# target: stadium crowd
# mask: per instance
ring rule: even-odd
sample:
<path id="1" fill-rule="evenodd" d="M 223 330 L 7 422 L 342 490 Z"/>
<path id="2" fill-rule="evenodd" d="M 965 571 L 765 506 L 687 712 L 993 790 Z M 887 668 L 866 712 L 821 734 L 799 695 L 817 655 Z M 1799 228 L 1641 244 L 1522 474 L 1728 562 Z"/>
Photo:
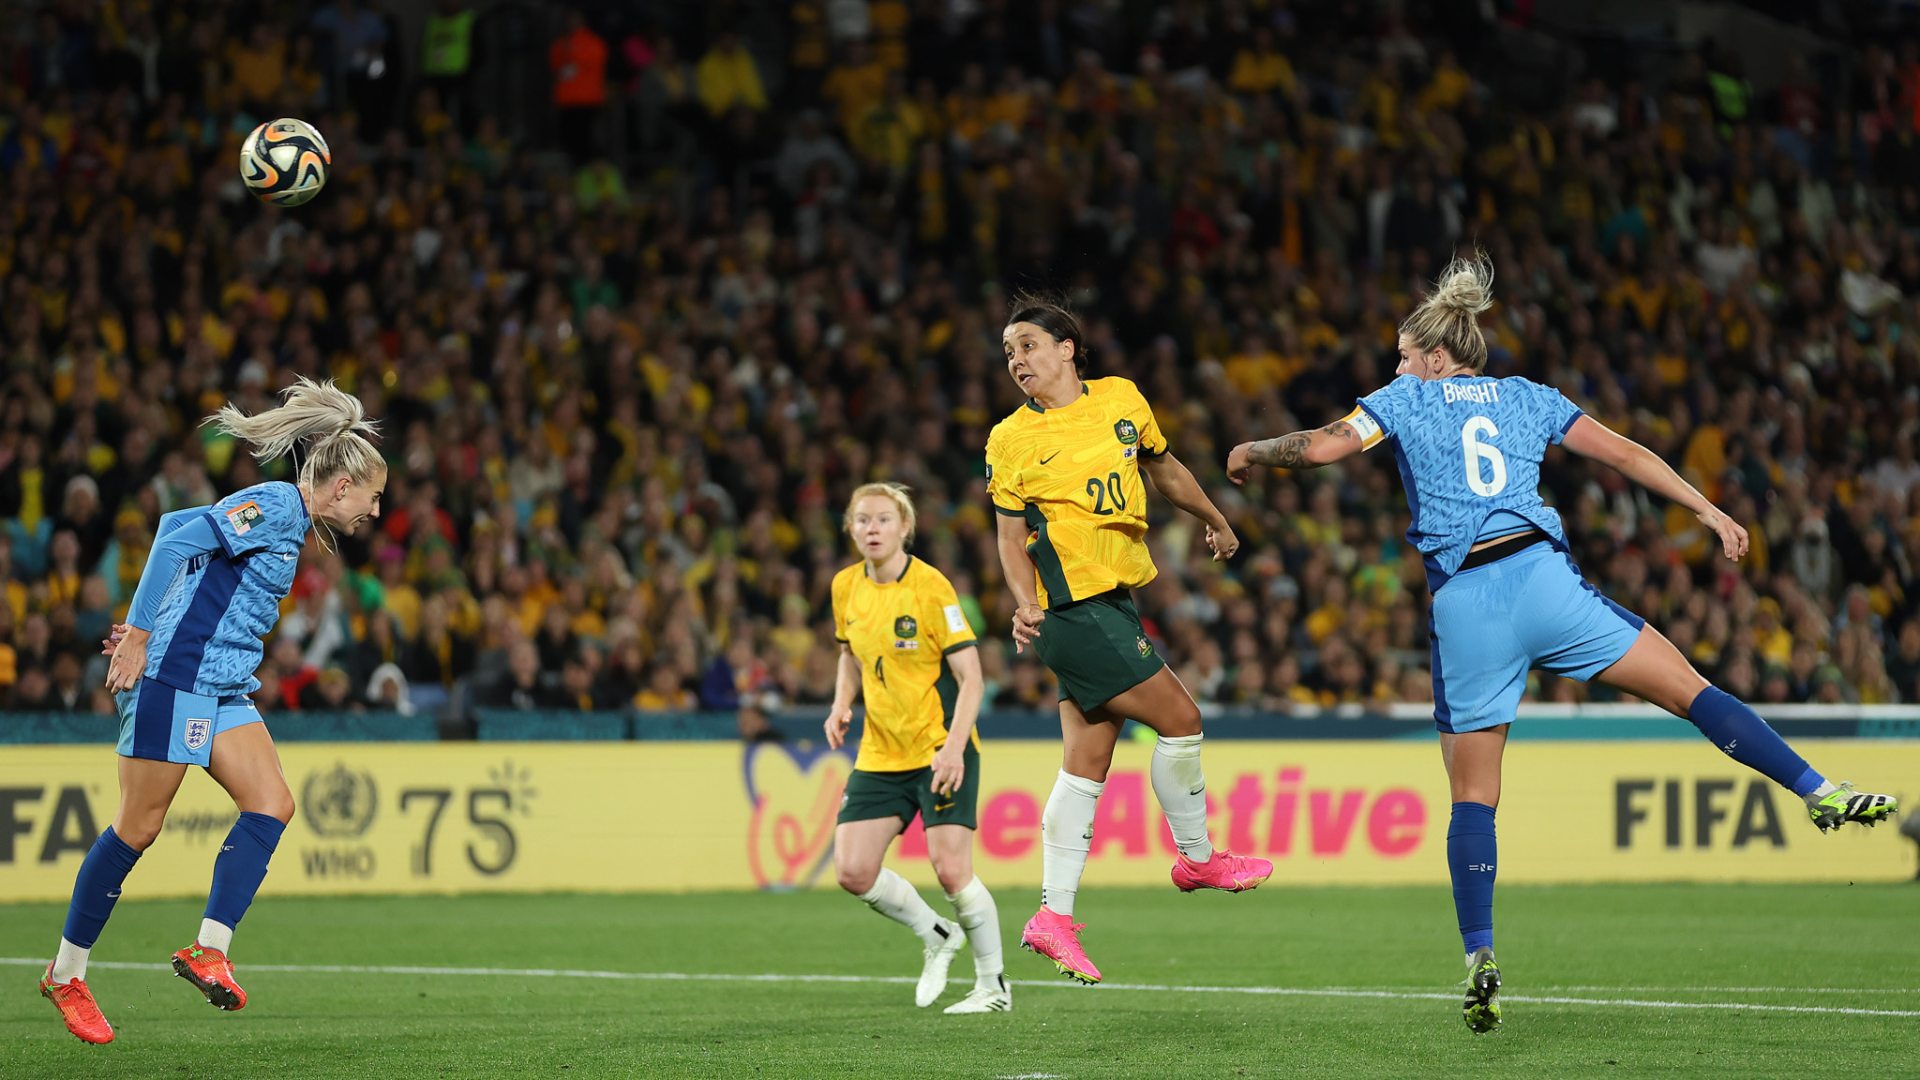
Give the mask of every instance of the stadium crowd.
<path id="1" fill-rule="evenodd" d="M 1711 552 L 1706 530 L 1599 469 L 1556 453 L 1546 472 L 1586 575 L 1661 627 L 1730 693 L 1761 702 L 1920 702 L 1920 459 L 1920 51 L 1867 45 L 1818 79 L 1803 65 L 1761 95 L 1729 55 L 1698 49 L 1651 70 L 1579 79 L 1560 97 L 1497 94 L 1500 57 L 1471 45 L 1485 25 L 1411 24 L 1362 4 L 788 3 L 782 33 L 742 36 L 735 4 L 655 22 L 554 17 L 555 149 L 509 139 L 478 107 L 468 68 L 431 54 L 402 96 L 367 89 L 368 49 L 402 66 L 391 24 L 348 0 L 297 23 L 273 7 L 111 2 L 52 4 L 0 56 L 0 703 L 15 709 L 108 711 L 94 653 L 131 596 L 159 515 L 263 479 L 260 467 L 197 422 L 225 400 L 263 410 L 295 373 L 336 377 L 382 419 L 391 472 L 382 519 L 332 556 L 310 547 L 260 678 L 269 709 L 709 708 L 829 701 L 835 672 L 828 582 L 854 556 L 838 525 L 847 491 L 868 478 L 906 481 L 920 500 L 919 554 L 950 574 L 982 639 L 990 706 L 1051 708 L 1050 676 L 1011 648 L 981 462 L 988 428 L 1021 403 L 998 354 L 1011 286 L 1058 287 L 1090 319 L 1092 371 L 1138 381 L 1179 454 L 1227 510 L 1246 545 L 1231 565 L 1210 564 L 1192 523 L 1167 514 L 1152 536 L 1161 577 L 1139 597 L 1150 628 L 1200 701 L 1271 709 L 1430 700 L 1425 587 L 1391 454 L 1231 488 L 1221 465 L 1234 442 L 1331 422 L 1392 374 L 1396 325 L 1454 249 L 1477 242 L 1498 266 L 1490 370 L 1558 385 L 1597 418 L 1653 447 L 1753 531 L 1754 554 L 1737 567 Z M 319 201 L 281 213 L 246 199 L 233 168 L 239 136 L 272 115 L 303 115 L 333 137 L 334 175 Z M 1533 698 L 1582 701 L 1589 689 L 1547 677 Z"/>

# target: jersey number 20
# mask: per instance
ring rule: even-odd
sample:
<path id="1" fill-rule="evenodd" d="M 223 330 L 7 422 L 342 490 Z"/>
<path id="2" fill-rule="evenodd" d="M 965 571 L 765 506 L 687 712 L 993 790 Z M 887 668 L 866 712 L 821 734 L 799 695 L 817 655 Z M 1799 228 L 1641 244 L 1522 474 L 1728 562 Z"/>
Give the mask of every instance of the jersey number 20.
<path id="1" fill-rule="evenodd" d="M 1104 483 L 1098 478 L 1088 478 L 1085 490 L 1094 501 L 1093 513 L 1104 516 L 1110 515 L 1127 507 L 1121 478 L 1118 472 L 1110 472 Z"/>
<path id="2" fill-rule="evenodd" d="M 1478 496 L 1489 497 L 1497 495 L 1506 487 L 1508 477 L 1504 456 L 1495 447 L 1480 440 L 1500 434 L 1497 427 L 1488 417 L 1474 416 L 1465 423 L 1461 432 L 1466 479 L 1469 488 Z M 1483 476 L 1483 461 L 1491 475 Z"/>

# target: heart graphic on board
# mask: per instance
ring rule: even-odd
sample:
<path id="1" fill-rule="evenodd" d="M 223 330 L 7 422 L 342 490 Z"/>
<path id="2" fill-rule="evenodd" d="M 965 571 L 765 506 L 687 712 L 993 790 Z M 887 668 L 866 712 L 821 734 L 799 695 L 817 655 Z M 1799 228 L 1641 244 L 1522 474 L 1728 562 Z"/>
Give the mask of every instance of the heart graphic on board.
<path id="1" fill-rule="evenodd" d="M 833 751 L 820 744 L 801 750 L 778 743 L 760 742 L 746 746 L 743 759 L 743 780 L 752 811 L 747 839 L 749 866 L 760 888 L 796 888 L 810 885 L 830 861 L 835 823 L 852 763 L 851 747 Z"/>

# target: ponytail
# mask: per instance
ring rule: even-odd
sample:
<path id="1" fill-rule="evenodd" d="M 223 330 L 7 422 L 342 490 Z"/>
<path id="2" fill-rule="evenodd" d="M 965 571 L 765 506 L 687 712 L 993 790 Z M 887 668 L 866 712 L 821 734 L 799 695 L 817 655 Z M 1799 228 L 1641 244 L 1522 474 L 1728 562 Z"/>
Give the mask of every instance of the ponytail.
<path id="1" fill-rule="evenodd" d="M 262 463 L 291 455 L 295 456 L 298 482 L 311 489 L 342 473 L 357 483 L 370 482 L 384 470 L 384 462 L 375 447 L 362 434 L 377 434 L 377 422 L 366 418 L 363 404 L 354 396 L 338 388 L 332 379 L 317 383 L 301 375 L 282 395 L 285 401 L 278 407 L 249 416 L 230 402 L 204 421 L 222 432 L 251 445 L 253 456 Z"/>
<path id="2" fill-rule="evenodd" d="M 1478 315 L 1492 307 L 1493 265 L 1484 252 L 1476 251 L 1472 259 L 1455 258 L 1440 275 L 1433 290 L 1400 327 L 1399 331 L 1424 353 L 1444 346 L 1455 361 L 1477 375 L 1484 372 L 1488 357 L 1486 342 L 1477 320 Z"/>

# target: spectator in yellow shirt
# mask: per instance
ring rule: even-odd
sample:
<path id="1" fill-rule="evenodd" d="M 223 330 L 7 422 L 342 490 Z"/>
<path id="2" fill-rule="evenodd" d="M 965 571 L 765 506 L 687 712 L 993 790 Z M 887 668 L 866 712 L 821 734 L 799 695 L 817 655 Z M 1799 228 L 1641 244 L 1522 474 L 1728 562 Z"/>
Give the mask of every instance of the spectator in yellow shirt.
<path id="1" fill-rule="evenodd" d="M 246 44 L 235 42 L 229 53 L 232 84 L 251 111 L 271 116 L 281 97 L 287 70 L 287 43 L 266 22 L 256 24 Z"/>
<path id="2" fill-rule="evenodd" d="M 1262 26 L 1256 29 L 1252 43 L 1237 52 L 1228 79 L 1228 87 L 1238 94 L 1266 94 L 1278 91 L 1290 98 L 1296 91 L 1295 74 L 1288 58 L 1276 49 L 1271 28 Z"/>
<path id="3" fill-rule="evenodd" d="M 695 704 L 694 695 L 685 687 L 683 676 L 670 660 L 659 660 L 650 672 L 647 685 L 635 695 L 633 702 L 635 708 L 644 711 L 667 711 L 692 709 Z"/>
<path id="4" fill-rule="evenodd" d="M 700 60 L 696 69 L 696 79 L 700 101 L 710 115 L 718 119 L 739 106 L 757 112 L 768 109 L 768 102 L 756 61 L 741 44 L 737 34 L 727 32 L 720 35 L 713 46 Z"/>
<path id="5" fill-rule="evenodd" d="M 1291 374 L 1282 358 L 1268 346 L 1265 337 L 1257 333 L 1251 333 L 1246 336 L 1243 347 L 1225 362 L 1225 377 L 1241 395 L 1250 398 L 1258 397 L 1270 390 L 1279 388 L 1287 382 Z"/>
<path id="6" fill-rule="evenodd" d="M 849 43 L 846 59 L 832 68 L 822 86 L 821 94 L 835 105 L 837 119 L 843 131 L 855 132 L 862 113 L 874 102 L 881 98 L 887 82 L 887 69 L 870 54 L 865 42 L 856 40 Z"/>

